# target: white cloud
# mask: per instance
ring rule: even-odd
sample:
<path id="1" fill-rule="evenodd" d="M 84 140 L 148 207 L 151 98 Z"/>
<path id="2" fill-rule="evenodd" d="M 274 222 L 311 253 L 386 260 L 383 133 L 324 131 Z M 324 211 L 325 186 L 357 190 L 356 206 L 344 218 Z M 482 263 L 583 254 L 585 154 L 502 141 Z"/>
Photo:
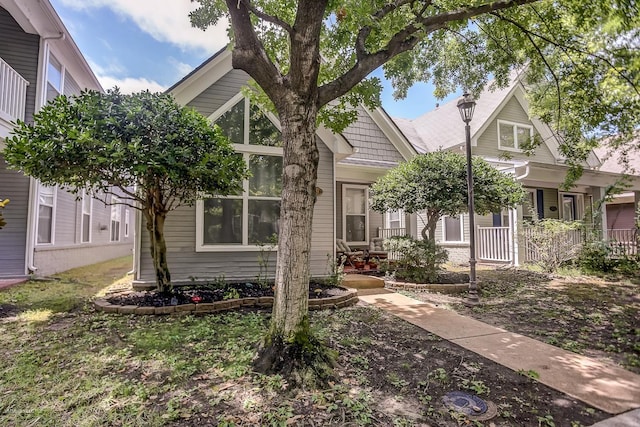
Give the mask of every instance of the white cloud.
<path id="1" fill-rule="evenodd" d="M 199 5 L 188 0 L 60 0 L 65 6 L 79 10 L 84 10 L 103 7 L 109 8 L 119 15 L 129 18 L 142 30 L 160 42 L 168 42 L 176 45 L 184 49 L 197 49 L 212 53 L 224 47 L 228 42 L 226 30 L 228 20 L 222 20 L 215 26 L 204 31 L 192 27 L 187 14 Z"/>
<path id="2" fill-rule="evenodd" d="M 155 81 L 144 78 L 135 78 L 131 77 L 119 78 L 97 74 L 97 76 L 102 86 L 106 89 L 111 89 L 117 86 L 120 90 L 121 93 L 129 94 L 130 93 L 146 90 L 153 92 L 165 92 L 166 87 Z"/>
<path id="3" fill-rule="evenodd" d="M 181 62 L 173 57 L 169 57 L 168 62 L 172 65 L 173 65 L 176 70 L 176 74 L 178 79 L 182 79 L 184 77 L 193 70 L 193 66 L 189 64 Z"/>

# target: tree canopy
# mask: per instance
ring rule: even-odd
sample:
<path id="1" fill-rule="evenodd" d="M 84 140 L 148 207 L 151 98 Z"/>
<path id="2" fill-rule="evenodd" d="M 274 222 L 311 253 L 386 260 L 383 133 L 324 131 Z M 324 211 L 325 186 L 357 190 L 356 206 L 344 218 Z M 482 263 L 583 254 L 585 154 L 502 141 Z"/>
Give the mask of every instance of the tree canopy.
<path id="1" fill-rule="evenodd" d="M 283 184 L 276 275 L 276 294 L 270 331 L 256 366 L 276 366 L 286 353 L 299 361 L 300 349 L 293 344 L 308 336 L 308 302 L 309 256 L 319 157 L 315 134 L 318 122 L 322 122 L 335 131 L 339 131 L 356 119 L 356 106 L 379 106 L 381 83 L 370 74 L 381 66 L 396 89 L 396 95 L 402 97 L 410 86 L 419 81 L 429 81 L 435 83 L 435 95 L 441 97 L 463 87 L 477 96 L 493 75 L 498 86 L 505 86 L 513 69 L 527 68 L 533 110 L 556 129 L 562 138 L 562 151 L 579 167 L 589 145 L 582 137 L 614 132 L 620 141 L 640 124 L 638 38 L 640 15 L 636 0 L 566 0 L 561 2 L 550 0 L 394 0 L 195 0 L 200 6 L 190 14 L 192 23 L 203 29 L 229 17 L 233 67 L 247 72 L 260 90 L 258 97 L 278 115 L 282 127 L 283 147 Z"/>
<path id="2" fill-rule="evenodd" d="M 36 178 L 46 185 L 61 185 L 75 192 L 85 188 L 95 195 L 115 195 L 120 202 L 142 211 L 151 237 L 151 252 L 156 269 L 158 287 L 164 291 L 170 283 L 170 275 L 166 260 L 163 226 L 167 213 L 184 204 L 192 204 L 200 194 L 225 195 L 239 191 L 246 173 L 244 164 L 227 139 L 198 112 L 178 105 L 170 95 L 146 91 L 124 96 L 115 88 L 104 93 L 86 91 L 73 97 L 58 96 L 34 115 L 34 125 L 19 122 L 12 137 L 7 139 L 4 156 L 10 166 Z M 104 199 L 109 204 L 113 199 Z"/>
<path id="3" fill-rule="evenodd" d="M 468 211 L 468 199 L 465 157 L 459 154 L 445 151 L 437 151 L 420 155 L 390 170 L 373 184 L 370 191 L 371 208 L 379 212 L 403 210 L 408 213 L 419 213 L 423 211 L 426 216 L 423 236 L 435 242 L 434 234 L 437 221 L 444 215 L 455 216 Z M 474 187 L 474 204 L 476 213 L 482 215 L 494 212 L 500 212 L 502 208 L 514 207 L 524 200 L 525 192 L 519 182 L 511 175 L 501 172 L 479 157 L 473 157 L 472 164 Z"/>

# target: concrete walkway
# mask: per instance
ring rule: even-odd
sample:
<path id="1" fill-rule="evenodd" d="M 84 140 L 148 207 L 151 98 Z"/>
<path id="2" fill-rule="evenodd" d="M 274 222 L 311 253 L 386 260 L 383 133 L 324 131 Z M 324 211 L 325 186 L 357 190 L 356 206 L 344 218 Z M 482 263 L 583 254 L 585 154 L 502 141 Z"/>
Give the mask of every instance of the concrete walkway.
<path id="1" fill-rule="evenodd" d="M 620 414 L 640 407 L 640 376 L 618 367 L 606 364 L 541 342 L 527 337 L 509 332 L 448 310 L 442 309 L 384 289 L 360 289 L 358 293 L 361 301 L 377 306 L 417 326 L 509 368 L 515 370 L 532 370 L 538 373 L 540 382 L 610 414 Z"/>

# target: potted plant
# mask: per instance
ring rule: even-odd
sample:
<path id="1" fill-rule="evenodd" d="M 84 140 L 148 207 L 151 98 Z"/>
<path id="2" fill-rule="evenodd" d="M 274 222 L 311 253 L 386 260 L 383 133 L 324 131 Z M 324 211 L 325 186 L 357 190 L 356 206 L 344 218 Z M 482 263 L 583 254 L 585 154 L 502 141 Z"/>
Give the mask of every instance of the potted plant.
<path id="1" fill-rule="evenodd" d="M 364 269 L 365 266 L 365 262 L 363 258 L 358 256 L 353 259 L 353 264 L 356 269 Z"/>
<path id="2" fill-rule="evenodd" d="M 377 269 L 379 264 L 379 259 L 376 257 L 371 257 L 370 259 L 369 257 L 368 263 L 369 269 L 372 270 Z"/>

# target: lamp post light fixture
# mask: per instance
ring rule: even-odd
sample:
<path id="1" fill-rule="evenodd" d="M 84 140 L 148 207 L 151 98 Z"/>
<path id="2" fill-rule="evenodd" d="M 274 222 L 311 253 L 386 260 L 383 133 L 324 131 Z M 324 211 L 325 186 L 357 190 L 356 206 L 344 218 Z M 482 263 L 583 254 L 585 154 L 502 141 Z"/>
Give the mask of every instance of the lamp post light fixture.
<path id="1" fill-rule="evenodd" d="M 472 119 L 476 103 L 472 96 L 467 91 L 457 103 L 462 120 L 465 124 L 466 144 L 467 177 L 468 195 L 468 201 L 470 248 L 470 275 L 469 290 L 466 304 L 472 306 L 479 304 L 476 270 L 475 233 L 474 193 L 473 184 L 470 123 Z"/>

